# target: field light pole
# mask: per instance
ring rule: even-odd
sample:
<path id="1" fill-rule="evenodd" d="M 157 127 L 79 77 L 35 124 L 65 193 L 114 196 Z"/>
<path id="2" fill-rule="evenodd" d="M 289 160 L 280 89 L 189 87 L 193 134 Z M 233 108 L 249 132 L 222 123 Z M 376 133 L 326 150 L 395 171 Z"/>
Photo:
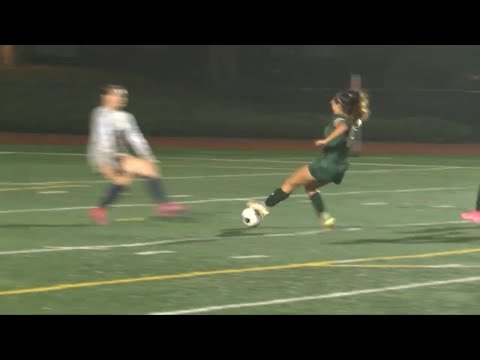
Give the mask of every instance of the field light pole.
<path id="1" fill-rule="evenodd" d="M 15 46 L 13 45 L 0 45 L 0 65 L 7 66 L 11 66 L 15 65 Z"/>
<path id="2" fill-rule="evenodd" d="M 356 135 L 356 139 L 352 145 L 351 152 L 351 156 L 359 156 L 361 152 L 362 148 L 362 129 L 361 127 L 357 130 L 358 132 Z M 359 91 L 362 90 L 362 78 L 360 74 L 351 74 L 350 85 L 350 89 L 355 91 Z"/>

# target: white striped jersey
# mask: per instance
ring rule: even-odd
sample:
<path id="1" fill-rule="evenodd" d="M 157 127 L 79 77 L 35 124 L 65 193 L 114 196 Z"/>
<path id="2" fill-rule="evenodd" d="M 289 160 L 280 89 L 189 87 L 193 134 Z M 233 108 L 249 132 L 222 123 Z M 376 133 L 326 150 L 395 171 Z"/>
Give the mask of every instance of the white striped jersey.
<path id="1" fill-rule="evenodd" d="M 153 160 L 154 158 L 150 146 L 139 128 L 135 117 L 130 113 L 120 110 L 115 110 L 100 106 L 94 109 L 91 114 L 90 125 L 90 133 L 88 147 L 89 154 L 100 156 L 112 157 L 120 153 L 128 153 L 128 146 L 132 148 L 136 155 L 140 157 Z"/>

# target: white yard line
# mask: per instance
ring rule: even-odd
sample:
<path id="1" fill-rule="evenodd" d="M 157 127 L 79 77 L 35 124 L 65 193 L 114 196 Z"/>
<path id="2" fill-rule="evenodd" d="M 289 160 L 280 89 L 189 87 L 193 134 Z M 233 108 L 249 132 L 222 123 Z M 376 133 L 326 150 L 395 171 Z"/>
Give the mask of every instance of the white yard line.
<path id="1" fill-rule="evenodd" d="M 21 254 L 42 253 L 68 251 L 72 251 L 91 250 L 95 251 L 100 250 L 106 250 L 124 248 L 132 248 L 153 246 L 157 245 L 174 244 L 189 242 L 196 242 L 220 240 L 224 240 L 226 237 L 218 236 L 210 236 L 212 237 L 194 238 L 184 238 L 168 239 L 156 241 L 139 243 L 128 243 L 108 245 L 95 245 L 73 246 L 51 246 L 35 249 L 10 250 L 4 251 L 0 251 L 0 255 L 12 255 Z M 330 232 L 330 230 L 321 229 L 299 232 L 283 233 L 259 234 L 255 238 L 299 236 L 307 236 Z M 417 223 L 394 224 L 378 226 L 379 228 L 398 227 L 408 227 L 425 226 L 449 224 L 470 224 L 466 221 L 445 221 L 443 222 Z M 372 259 L 353 259 L 349 260 L 334 261 L 334 263 L 343 263 L 360 262 Z M 252 235 L 240 235 L 228 237 L 230 239 L 252 239 Z M 344 228 L 336 231 L 357 231 L 364 230 L 364 228 Z"/>
<path id="2" fill-rule="evenodd" d="M 380 190 L 352 191 L 348 192 L 330 193 L 322 193 L 322 195 L 329 196 L 337 196 L 356 195 L 376 193 L 406 193 L 415 192 L 434 191 L 457 190 L 465 190 L 475 188 L 473 187 L 440 187 L 436 188 L 428 188 L 406 189 Z M 75 207 L 66 207 L 33 209 L 35 208 L 24 209 L 0 210 L 0 214 L 19 213 L 51 212 L 82 210 L 90 209 L 92 206 L 79 206 Z M 247 201 L 251 199 L 264 199 L 266 196 L 253 196 L 255 197 L 233 198 L 218 198 L 199 200 L 183 201 L 177 202 L 181 204 L 192 204 L 211 203 L 220 202 L 243 201 Z M 122 208 L 125 207 L 148 207 L 153 205 L 149 203 L 150 204 L 124 204 L 114 205 L 114 207 Z M 305 197 L 305 195 L 296 194 L 290 197 Z M 171 196 L 175 198 L 175 195 Z"/>
<path id="3" fill-rule="evenodd" d="M 54 194 L 61 194 L 70 193 L 67 191 L 39 191 L 36 193 L 41 194 L 47 195 Z"/>
<path id="4" fill-rule="evenodd" d="M 309 301 L 349 297 L 361 295 L 394 291 L 408 290 L 418 288 L 440 286 L 454 284 L 476 282 L 480 281 L 480 276 L 475 277 L 467 277 L 454 279 L 434 281 L 424 282 L 410 283 L 402 285 L 356 290 L 309 296 L 291 298 L 275 299 L 266 301 L 252 302 L 248 302 L 233 304 L 213 306 L 170 311 L 164 312 L 158 312 L 150 313 L 150 315 L 176 315 L 202 313 L 232 309 L 266 306 L 278 305 Z"/>
<path id="5" fill-rule="evenodd" d="M 229 158 L 219 158 L 197 157 L 162 156 L 160 156 L 160 160 L 162 159 L 183 160 L 206 161 L 240 162 L 256 162 L 279 163 L 299 163 L 311 161 L 311 159 L 301 160 L 280 160 L 274 159 L 252 158 L 237 158 L 233 159 Z M 438 167 L 441 165 L 421 164 L 402 164 L 380 163 L 358 162 L 352 161 L 352 164 L 356 165 L 375 166 L 400 167 Z M 9 152 L 0 152 L 0 154 L 8 155 L 15 154 L 41 155 L 64 156 L 79 156 L 84 157 L 87 155 L 83 153 L 66 153 L 44 152 L 32 152 L 13 151 Z M 470 166 L 455 166 L 455 168 L 470 168 L 477 169 L 480 167 Z"/>
<path id="6" fill-rule="evenodd" d="M 228 178 L 245 177 L 268 176 L 275 176 L 286 175 L 290 172 L 276 172 L 272 173 L 259 173 L 237 174 L 228 174 L 206 175 L 180 176 L 163 177 L 163 179 L 172 180 L 183 180 L 196 179 L 219 178 Z M 17 186 L 26 185 L 46 185 L 69 184 L 78 184 L 105 183 L 109 182 L 105 180 L 79 180 L 57 181 L 53 181 L 37 182 L 28 183 L 22 182 L 19 183 L 15 182 L 0 182 L 0 185 L 19 185 Z M 143 180 L 137 180 L 139 182 Z"/>
<path id="7" fill-rule="evenodd" d="M 263 173 L 233 174 L 200 175 L 186 176 L 169 176 L 163 178 L 167 180 L 182 180 L 197 179 L 220 178 L 258 177 L 265 176 L 284 176 L 290 174 L 292 171 L 287 171 L 283 172 Z M 63 181 L 51 180 L 50 181 L 38 182 L 0 182 L 0 186 L 6 185 L 10 186 L 53 185 L 84 184 L 92 184 L 109 183 L 105 180 L 67 180 Z M 455 167 L 428 167 L 412 169 L 401 169 L 389 170 L 385 169 L 373 170 L 348 170 L 349 173 L 363 174 L 382 173 L 388 174 L 392 172 L 410 172 L 433 171 L 442 171 L 460 169 L 460 167 Z M 252 168 L 252 170 L 258 170 L 258 168 Z M 135 180 L 139 182 L 140 180 Z"/>
<path id="8" fill-rule="evenodd" d="M 161 254 L 167 254 L 176 253 L 175 251 L 171 251 L 166 250 L 162 251 L 156 251 L 138 252 L 134 254 L 138 255 L 142 255 L 145 256 Z"/>

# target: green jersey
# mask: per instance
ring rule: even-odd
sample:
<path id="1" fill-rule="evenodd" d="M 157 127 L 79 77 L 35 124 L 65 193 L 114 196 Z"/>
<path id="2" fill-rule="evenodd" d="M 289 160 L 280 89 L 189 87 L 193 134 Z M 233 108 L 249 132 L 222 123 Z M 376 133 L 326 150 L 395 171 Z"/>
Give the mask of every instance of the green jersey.
<path id="1" fill-rule="evenodd" d="M 348 162 L 348 148 L 347 143 L 348 135 L 350 128 L 348 120 L 344 116 L 338 115 L 332 115 L 330 118 L 328 123 L 324 130 L 324 138 L 328 137 L 336 128 L 337 123 L 343 121 L 348 125 L 348 130 L 342 135 L 340 135 L 333 139 L 327 144 L 325 145 L 320 154 L 320 157 L 328 158 L 334 162 Z"/>
<path id="2" fill-rule="evenodd" d="M 348 136 L 351 126 L 348 120 L 343 115 L 332 115 L 329 120 L 324 130 L 324 138 L 328 137 L 335 129 L 339 121 L 343 121 L 347 124 L 348 129 L 345 133 L 338 136 L 325 145 L 314 161 L 309 165 L 309 169 L 312 176 L 318 181 L 327 183 L 332 182 L 338 184 L 342 181 L 344 174 L 347 169 L 349 164 L 348 159 L 349 148 L 348 147 Z"/>

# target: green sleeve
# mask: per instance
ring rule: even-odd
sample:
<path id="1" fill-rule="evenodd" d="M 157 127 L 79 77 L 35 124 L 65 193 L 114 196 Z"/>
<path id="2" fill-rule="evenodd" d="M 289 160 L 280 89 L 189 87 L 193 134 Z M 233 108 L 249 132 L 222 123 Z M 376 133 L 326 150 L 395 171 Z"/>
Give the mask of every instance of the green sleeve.
<path id="1" fill-rule="evenodd" d="M 327 145 L 328 147 L 332 147 L 337 145 L 343 141 L 345 141 L 345 134 L 340 134 L 340 135 L 330 141 Z M 334 116 L 336 117 L 332 117 L 331 124 L 332 128 L 332 132 L 335 131 L 336 127 L 336 125 L 339 121 L 343 121 L 346 122 L 346 119 L 342 117 L 338 116 Z"/>

